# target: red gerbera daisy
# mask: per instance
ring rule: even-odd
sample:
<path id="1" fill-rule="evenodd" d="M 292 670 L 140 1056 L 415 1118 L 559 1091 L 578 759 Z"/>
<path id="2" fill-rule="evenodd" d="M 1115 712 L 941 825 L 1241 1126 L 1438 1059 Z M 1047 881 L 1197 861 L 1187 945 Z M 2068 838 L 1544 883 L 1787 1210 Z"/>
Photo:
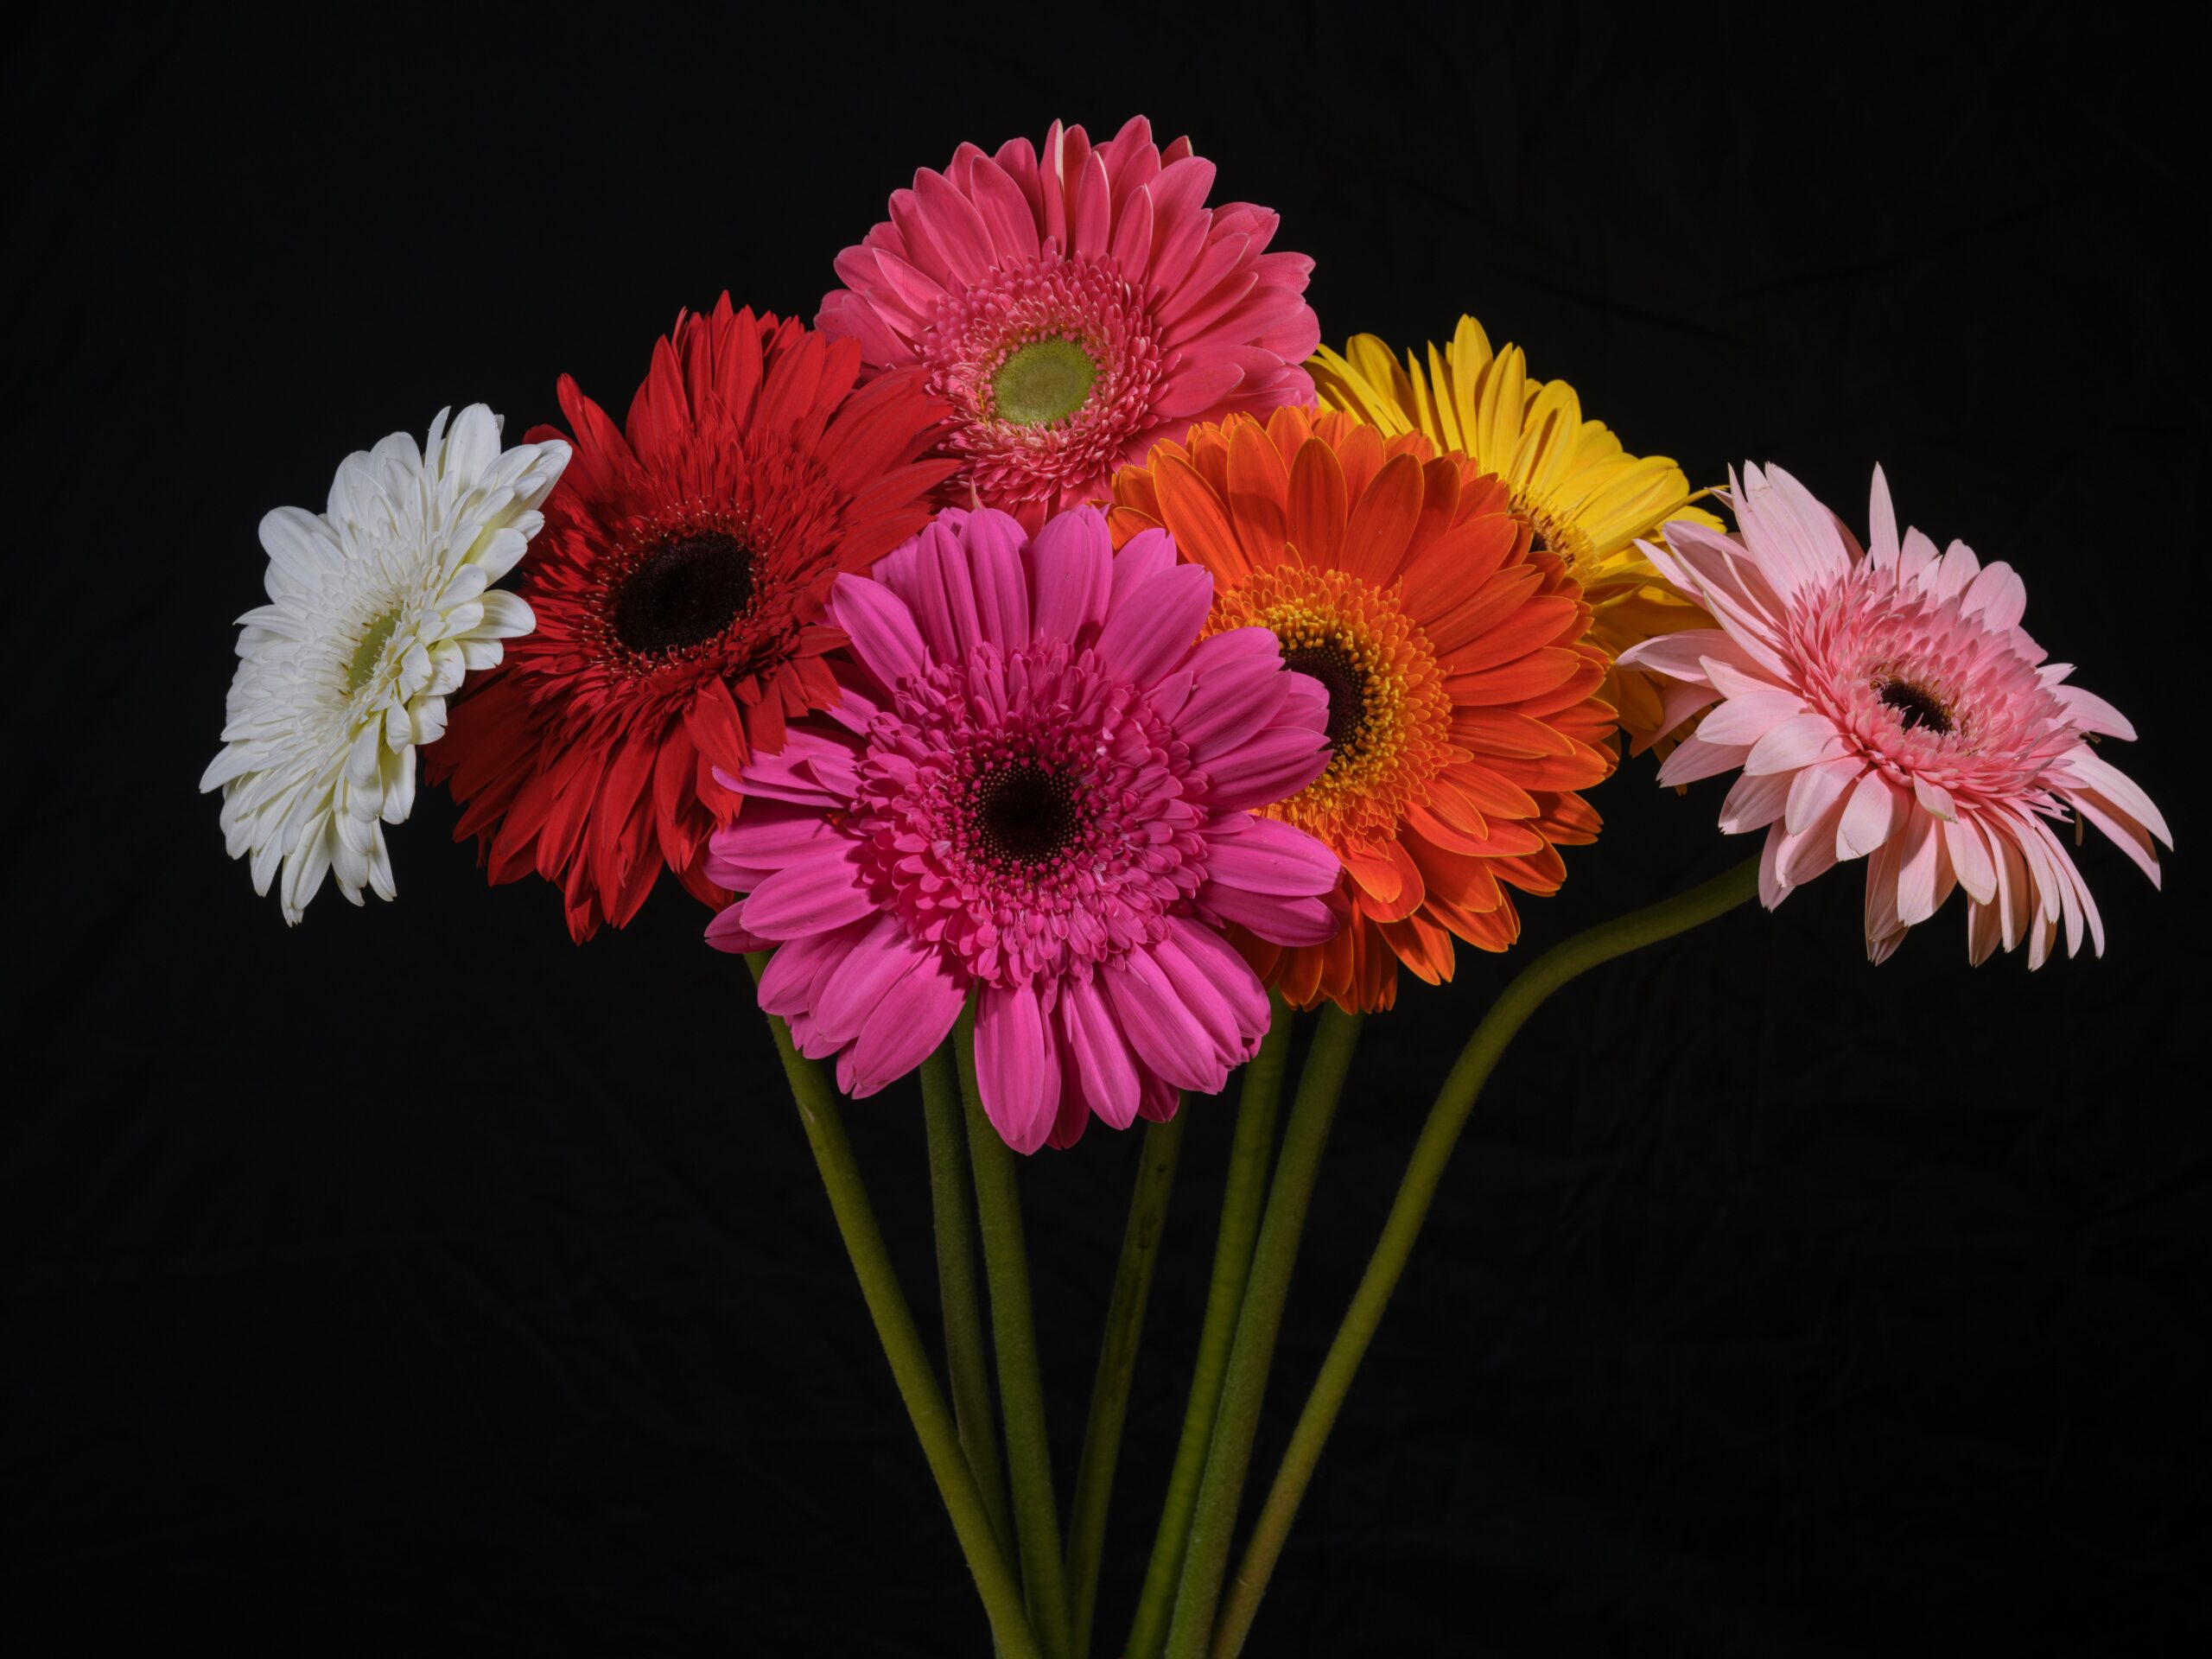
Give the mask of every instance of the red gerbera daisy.
<path id="1" fill-rule="evenodd" d="M 862 571 L 927 522 L 926 495 L 954 463 L 919 460 L 944 411 L 913 373 L 885 376 L 858 390 L 860 349 L 771 315 L 733 309 L 726 294 L 710 315 L 679 315 L 672 337 L 660 340 L 622 431 L 564 375 L 558 398 L 574 431 L 575 458 L 550 497 L 520 584 L 537 623 L 454 708 L 448 733 L 425 754 L 429 770 L 466 804 L 456 838 L 477 836 L 493 883 L 535 872 L 563 887 L 569 927 L 577 942 L 634 915 L 664 866 L 710 906 L 729 898 L 704 874 L 708 835 L 740 807 L 713 772 L 740 772 L 752 747 L 780 748 L 787 717 L 836 702 L 839 690 L 823 654 L 842 637 L 818 620 L 822 602 L 839 571 Z M 567 435 L 546 427 L 530 440 Z"/>

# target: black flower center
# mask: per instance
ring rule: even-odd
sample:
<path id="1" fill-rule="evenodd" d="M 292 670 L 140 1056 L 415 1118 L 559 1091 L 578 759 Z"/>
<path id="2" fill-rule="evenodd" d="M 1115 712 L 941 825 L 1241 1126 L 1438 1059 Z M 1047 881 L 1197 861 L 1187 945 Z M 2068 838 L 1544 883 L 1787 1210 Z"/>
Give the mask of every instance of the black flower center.
<path id="1" fill-rule="evenodd" d="M 1033 865 L 1049 862 L 1076 843 L 1083 823 L 1076 790 L 1067 778 L 1033 761 L 1020 761 L 995 768 L 979 779 L 972 801 L 976 851 L 982 859 Z"/>
<path id="2" fill-rule="evenodd" d="M 681 650 L 715 637 L 745 610 L 753 597 L 753 563 L 751 551 L 734 537 L 719 530 L 678 535 L 652 550 L 631 572 L 615 597 L 612 617 L 613 632 L 626 649 L 639 656 L 654 656 Z"/>
<path id="3" fill-rule="evenodd" d="M 1878 693 L 1880 702 L 1899 711 L 1902 726 L 1908 729 L 1917 727 L 1939 735 L 1950 734 L 1955 728 L 1951 711 L 1936 696 L 1926 689 L 1905 680 L 1898 679 L 1882 683 Z"/>
<path id="4" fill-rule="evenodd" d="M 1287 668 L 1310 676 L 1320 683 L 1329 699 L 1325 737 L 1332 750 L 1342 753 L 1363 724 L 1368 700 L 1368 677 L 1364 669 L 1342 647 L 1332 642 L 1287 650 L 1283 658 Z"/>

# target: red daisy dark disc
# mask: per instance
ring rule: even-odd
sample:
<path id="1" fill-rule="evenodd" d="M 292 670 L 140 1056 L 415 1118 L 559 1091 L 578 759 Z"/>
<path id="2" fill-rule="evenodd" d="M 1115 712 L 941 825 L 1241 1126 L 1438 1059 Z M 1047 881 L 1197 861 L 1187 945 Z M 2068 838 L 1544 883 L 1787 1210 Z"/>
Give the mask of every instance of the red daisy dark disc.
<path id="1" fill-rule="evenodd" d="M 562 887 L 570 932 L 579 941 L 633 916 L 664 868 L 710 906 L 728 899 L 703 873 L 709 832 L 736 814 L 739 802 L 713 774 L 740 770 L 751 747 L 779 748 L 787 718 L 836 701 L 836 686 L 823 654 L 841 638 L 817 620 L 836 573 L 863 570 L 927 522 L 927 496 L 954 463 L 921 459 L 944 413 L 915 372 L 883 377 L 859 388 L 860 349 L 772 316 L 733 308 L 726 294 L 710 315 L 679 316 L 671 337 L 661 339 L 621 430 L 564 375 L 558 397 L 574 432 L 575 457 L 550 499 L 519 582 L 537 626 L 456 702 L 445 737 L 424 753 L 429 778 L 448 783 L 465 807 L 456 836 L 475 836 L 493 883 L 536 873 Z"/>

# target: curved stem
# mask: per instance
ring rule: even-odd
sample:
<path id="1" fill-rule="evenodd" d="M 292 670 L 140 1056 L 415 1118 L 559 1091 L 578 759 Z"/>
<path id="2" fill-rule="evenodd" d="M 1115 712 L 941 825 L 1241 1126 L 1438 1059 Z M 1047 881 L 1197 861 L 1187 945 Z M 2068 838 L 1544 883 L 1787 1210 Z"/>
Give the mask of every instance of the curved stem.
<path id="1" fill-rule="evenodd" d="M 1512 1038 L 1549 995 L 1582 973 L 1618 957 L 1676 935 L 1728 912 L 1757 894 L 1758 859 L 1755 858 L 1687 893 L 1584 931 L 1556 945 L 1524 968 L 1491 1007 L 1447 1077 L 1424 1127 L 1375 1251 L 1309 1395 L 1225 1600 L 1211 1650 L 1212 1659 L 1232 1659 L 1239 1654 L 1324 1445 L 1415 1242 L 1457 1140 L 1482 1088 Z"/>
<path id="2" fill-rule="evenodd" d="M 1168 1638 L 1167 1659 L 1199 1659 L 1206 1651 L 1279 1328 L 1323 1147 L 1360 1033 L 1363 1018 L 1329 1006 L 1316 1024 L 1255 1248 L 1194 1517 Z"/>
<path id="3" fill-rule="evenodd" d="M 1209 1289 L 1186 1410 L 1153 1552 L 1125 1651 L 1126 1659 L 1158 1659 L 1165 1642 L 1236 1328 L 1246 1287 L 1273 1146 L 1294 1016 L 1280 995 L 1271 995 L 1271 1023 L 1258 1052 L 1244 1071 Z"/>
<path id="4" fill-rule="evenodd" d="M 967 1120 L 997 1357 L 1015 1533 L 1028 1612 L 1046 1659 L 1065 1659 L 1070 1652 L 1070 1620 L 1014 1156 L 983 1111 L 976 1084 L 974 1053 L 974 1004 L 960 1016 L 955 1038 Z"/>
<path id="5" fill-rule="evenodd" d="M 961 1441 L 1002 1553 L 1011 1553 L 1014 1541 L 991 1398 L 984 1323 L 976 1275 L 976 1217 L 962 1104 L 952 1046 L 950 1041 L 930 1056 L 921 1069 L 935 1236 L 951 1402 Z"/>
<path id="6" fill-rule="evenodd" d="M 1066 1570 L 1071 1586 L 1074 1659 L 1087 1659 L 1109 1503 L 1138 1346 L 1190 1105 L 1186 1098 L 1173 1117 L 1146 1125 L 1125 1234 L 1102 1342 L 1071 1512 Z"/>
<path id="7" fill-rule="evenodd" d="M 903 1293 L 843 1127 L 836 1091 L 818 1065 L 797 1053 L 784 1020 L 769 1015 L 768 1024 L 834 1213 L 878 1335 L 985 1606 L 999 1652 L 1007 1659 L 1039 1659 L 1040 1649 L 1024 1612 L 1021 1590 L 994 1536 L 990 1520 Z M 756 981 L 767 960 L 764 952 L 747 957 Z"/>

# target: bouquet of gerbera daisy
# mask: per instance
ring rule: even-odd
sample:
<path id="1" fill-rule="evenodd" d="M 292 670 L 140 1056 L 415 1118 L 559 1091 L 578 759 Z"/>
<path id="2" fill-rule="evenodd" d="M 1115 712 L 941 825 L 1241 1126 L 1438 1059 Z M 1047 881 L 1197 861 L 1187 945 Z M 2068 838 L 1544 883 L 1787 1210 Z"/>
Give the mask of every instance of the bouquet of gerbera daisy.
<path id="1" fill-rule="evenodd" d="M 207 771 L 230 848 L 296 923 L 322 886 L 395 896 L 383 830 L 409 817 L 420 747 L 494 882 L 546 878 L 578 943 L 633 918 L 666 874 L 705 909 L 704 942 L 746 956 L 865 1298 L 989 1618 L 1007 1659 L 1087 1654 L 1127 1390 L 1184 1124 L 1237 1082 L 1236 1138 L 1202 1338 L 1159 1530 L 1124 1644 L 1131 1659 L 1236 1654 L 1468 1112 L 1505 1045 L 1554 988 L 1607 959 L 1864 859 L 1868 956 L 1879 963 L 1962 887 L 1971 961 L 2025 944 L 2031 968 L 2104 931 L 2058 827 L 2094 825 L 2156 881 L 2164 820 L 2094 743 L 2134 732 L 2024 632 L 2021 577 L 1898 524 L 1878 470 L 1862 537 L 1781 468 L 1748 465 L 1711 490 L 1622 441 L 1465 317 L 1447 346 L 1399 356 L 1370 335 L 1320 350 L 1304 256 L 1274 250 L 1275 214 L 1214 196 L 1213 166 L 1136 119 L 1100 144 L 1073 126 L 926 168 L 842 254 L 813 327 L 720 302 L 658 340 L 621 424 L 563 378 L 564 420 L 510 448 L 482 405 L 346 459 L 322 513 L 282 508 L 262 523 L 270 603 L 245 616 L 223 749 Z M 1447 982 L 1462 949 L 1512 950 L 1524 902 L 1555 893 L 1602 827 L 1588 795 L 1649 748 L 1661 785 L 1733 773 L 1719 828 L 1766 836 L 1737 871 L 1567 940 L 1526 965 L 1478 1021 L 1413 1149 L 1395 1207 L 1230 1574 L 1258 1413 L 1319 1160 L 1367 1017 L 1392 1008 L 1401 972 Z M 1093 1119 L 1147 1136 L 1071 1502 L 1057 1497 L 1030 1307 L 1016 1158 L 1077 1144 Z M 928 1126 L 947 1374 L 932 1368 L 858 1175 L 841 1106 L 918 1071 Z M 1304 1071 L 1283 1111 L 1289 1033 L 1315 1010 Z"/>

